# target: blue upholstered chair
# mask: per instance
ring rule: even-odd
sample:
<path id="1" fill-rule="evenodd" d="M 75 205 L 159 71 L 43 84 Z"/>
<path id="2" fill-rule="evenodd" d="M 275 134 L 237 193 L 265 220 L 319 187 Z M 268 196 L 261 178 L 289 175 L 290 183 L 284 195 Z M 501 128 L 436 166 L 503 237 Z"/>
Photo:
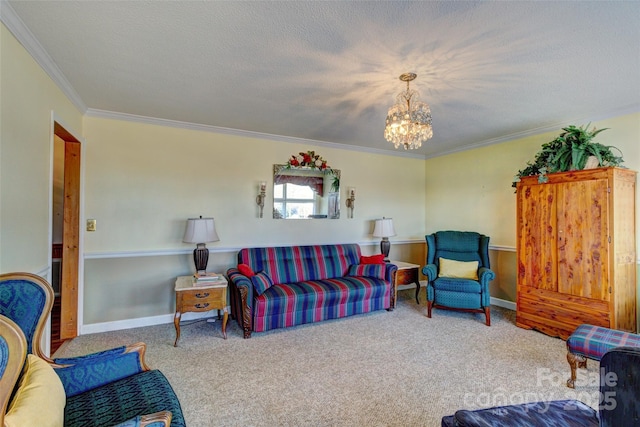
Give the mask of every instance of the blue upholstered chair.
<path id="1" fill-rule="evenodd" d="M 440 231 L 426 236 L 427 248 L 426 266 L 422 270 L 428 280 L 427 293 L 428 316 L 430 319 L 433 307 L 463 311 L 485 313 L 486 325 L 490 327 L 490 305 L 489 282 L 495 278 L 495 273 L 491 270 L 488 251 L 489 237 L 475 232 L 451 231 Z"/>
<path id="2" fill-rule="evenodd" d="M 27 355 L 27 342 L 24 334 L 19 326 L 9 318 L 0 315 L 0 426 L 15 426 L 56 425 L 63 422 L 65 401 L 64 390 L 61 382 L 53 369 L 47 362 L 34 355 Z M 113 427 L 162 427 L 167 425 L 171 418 L 171 413 L 166 411 L 142 416 L 137 416 Z"/>
<path id="3" fill-rule="evenodd" d="M 0 315 L 5 316 L 18 325 L 26 338 L 26 352 L 46 361 L 60 378 L 66 395 L 65 426 L 111 426 L 115 425 L 136 426 L 143 422 L 161 423 L 152 425 L 163 425 L 177 427 L 185 425 L 180 403 L 168 381 L 160 371 L 149 369 L 144 360 L 145 344 L 141 343 L 111 349 L 79 357 L 50 359 L 41 348 L 42 333 L 52 308 L 54 295 L 51 285 L 42 277 L 27 273 L 0 274 Z M 145 415 L 161 413 L 151 418 Z"/>

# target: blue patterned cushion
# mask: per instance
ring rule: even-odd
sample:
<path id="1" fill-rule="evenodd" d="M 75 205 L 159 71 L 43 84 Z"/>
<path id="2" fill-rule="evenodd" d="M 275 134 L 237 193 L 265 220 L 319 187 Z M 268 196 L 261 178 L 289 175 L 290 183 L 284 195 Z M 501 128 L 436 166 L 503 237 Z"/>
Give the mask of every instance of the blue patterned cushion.
<path id="1" fill-rule="evenodd" d="M 581 324 L 566 341 L 568 349 L 571 353 L 582 355 L 595 360 L 600 360 L 605 353 L 612 348 L 624 346 L 640 348 L 640 335 L 630 333 L 587 324 Z"/>
<path id="2" fill-rule="evenodd" d="M 364 277 L 371 277 L 380 279 L 385 280 L 386 270 L 386 264 L 358 264 L 356 265 L 351 265 L 347 273 L 347 276 Z"/>
<path id="3" fill-rule="evenodd" d="M 123 353 L 125 347 L 121 347 L 116 349 L 76 358 L 56 359 L 54 360 L 57 364 L 70 366 L 64 367 L 56 367 L 55 370 L 63 383 L 67 398 L 103 385 L 138 373 L 142 371 L 139 354 L 135 352 L 127 353 Z"/>
<path id="4" fill-rule="evenodd" d="M 139 415 L 149 414 L 162 411 L 170 411 L 172 415 L 171 427 L 185 427 L 185 422 L 180 403 L 174 391 L 165 376 L 159 370 L 149 370 L 68 398 L 65 410 L 65 427 L 88 427 L 111 426 L 130 420 Z"/>
<path id="5" fill-rule="evenodd" d="M 267 273 L 263 272 L 260 272 L 251 277 L 252 282 L 257 295 L 262 295 L 269 287 L 273 286 L 273 282 L 271 278 Z"/>

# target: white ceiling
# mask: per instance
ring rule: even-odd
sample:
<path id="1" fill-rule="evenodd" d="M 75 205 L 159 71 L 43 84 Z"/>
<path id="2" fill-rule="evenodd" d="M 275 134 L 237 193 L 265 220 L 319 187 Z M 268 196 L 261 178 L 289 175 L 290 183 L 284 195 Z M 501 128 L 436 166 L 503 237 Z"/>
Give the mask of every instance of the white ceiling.
<path id="1" fill-rule="evenodd" d="M 42 47 L 49 72 L 68 84 L 78 103 L 94 115 L 115 112 L 359 147 L 366 150 L 396 150 L 382 138 L 386 112 L 405 85 L 397 77 L 406 71 L 419 74 L 412 86 L 432 108 L 434 137 L 412 154 L 429 157 L 539 132 L 640 110 L 640 1 L 426 1 L 420 2 L 380 1 L 62 1 L 7 1 L 1 15 L 19 17 Z"/>

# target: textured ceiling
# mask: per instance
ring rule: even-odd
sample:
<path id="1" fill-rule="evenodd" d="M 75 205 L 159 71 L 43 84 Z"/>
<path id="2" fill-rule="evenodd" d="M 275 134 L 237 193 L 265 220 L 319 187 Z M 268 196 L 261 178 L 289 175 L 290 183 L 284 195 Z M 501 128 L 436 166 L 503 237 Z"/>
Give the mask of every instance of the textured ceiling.
<path id="1" fill-rule="evenodd" d="M 8 1 L 10 7 L 31 32 L 88 108 L 269 134 L 396 151 L 382 138 L 386 112 L 405 85 L 397 79 L 405 71 L 419 74 L 412 86 L 432 108 L 434 137 L 413 153 L 428 157 L 498 141 L 535 131 L 557 129 L 568 122 L 578 124 L 640 109 L 640 1 L 502 2 L 433 1 L 425 2 L 355 2 L 144 1 Z"/>

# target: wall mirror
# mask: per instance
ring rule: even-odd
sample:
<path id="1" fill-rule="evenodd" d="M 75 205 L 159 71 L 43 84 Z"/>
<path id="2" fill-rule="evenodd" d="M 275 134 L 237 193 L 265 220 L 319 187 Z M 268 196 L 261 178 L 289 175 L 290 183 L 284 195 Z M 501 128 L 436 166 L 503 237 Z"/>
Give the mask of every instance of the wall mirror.
<path id="1" fill-rule="evenodd" d="M 274 190 L 273 195 L 273 219 L 317 219 L 321 218 L 340 219 L 340 171 L 328 168 L 324 169 L 294 166 L 290 164 L 274 164 L 273 173 Z"/>

